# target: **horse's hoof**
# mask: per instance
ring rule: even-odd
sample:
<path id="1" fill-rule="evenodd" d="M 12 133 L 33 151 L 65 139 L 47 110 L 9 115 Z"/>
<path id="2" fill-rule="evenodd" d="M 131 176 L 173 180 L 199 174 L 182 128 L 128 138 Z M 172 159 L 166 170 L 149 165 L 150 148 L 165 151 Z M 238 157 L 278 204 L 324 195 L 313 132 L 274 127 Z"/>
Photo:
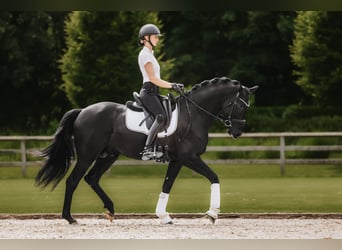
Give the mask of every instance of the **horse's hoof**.
<path id="1" fill-rule="evenodd" d="M 70 225 L 74 225 L 77 224 L 77 221 L 71 216 L 62 215 L 62 219 L 63 218 L 68 221 L 68 222 Z"/>
<path id="2" fill-rule="evenodd" d="M 213 225 L 215 222 L 217 218 L 218 220 L 218 217 L 219 209 L 211 209 L 206 212 L 206 216 L 210 221 Z"/>
<path id="3" fill-rule="evenodd" d="M 212 224 L 215 224 L 216 219 L 213 217 L 207 214 L 206 213 L 206 218 L 208 218 Z"/>
<path id="4" fill-rule="evenodd" d="M 113 221 L 115 217 L 114 214 L 108 211 L 106 211 L 105 215 L 107 219 L 111 222 Z"/>
<path id="5" fill-rule="evenodd" d="M 169 225 L 173 224 L 173 222 L 170 216 L 169 217 L 169 213 L 164 213 L 166 214 L 160 215 L 158 216 L 161 221 L 162 224 Z"/>
<path id="6" fill-rule="evenodd" d="M 72 218 L 66 220 L 68 221 L 70 225 L 75 225 L 79 223 L 74 219 Z"/>

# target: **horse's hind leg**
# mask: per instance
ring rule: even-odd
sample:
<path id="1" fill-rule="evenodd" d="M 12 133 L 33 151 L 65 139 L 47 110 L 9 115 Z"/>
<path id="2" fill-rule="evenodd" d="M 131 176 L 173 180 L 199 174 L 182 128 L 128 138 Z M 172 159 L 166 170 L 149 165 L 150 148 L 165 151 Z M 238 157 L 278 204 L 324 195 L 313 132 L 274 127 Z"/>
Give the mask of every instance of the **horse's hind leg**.
<path id="1" fill-rule="evenodd" d="M 80 181 L 88 169 L 91 163 L 92 162 L 78 160 L 72 172 L 66 181 L 66 186 L 64 202 L 62 217 L 67 220 L 70 224 L 76 224 L 77 222 L 71 215 L 71 205 L 73 194 Z"/>
<path id="2" fill-rule="evenodd" d="M 87 182 L 100 198 L 103 202 L 104 204 L 104 208 L 108 209 L 108 216 L 111 221 L 114 217 L 114 206 L 112 201 L 100 186 L 99 181 L 102 176 L 110 167 L 118 157 L 118 153 L 117 155 L 108 155 L 107 157 L 103 158 L 98 158 L 95 163 L 91 170 L 89 172 L 84 178 L 86 182 Z"/>

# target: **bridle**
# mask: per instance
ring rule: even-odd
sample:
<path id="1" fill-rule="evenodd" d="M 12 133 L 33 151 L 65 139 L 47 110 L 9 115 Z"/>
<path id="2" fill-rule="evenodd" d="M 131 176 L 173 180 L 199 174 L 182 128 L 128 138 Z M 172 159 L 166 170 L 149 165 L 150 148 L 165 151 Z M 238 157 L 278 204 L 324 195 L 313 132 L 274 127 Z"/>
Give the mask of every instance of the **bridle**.
<path id="1" fill-rule="evenodd" d="M 227 128 L 231 128 L 232 126 L 232 122 L 239 123 L 244 125 L 246 122 L 246 120 L 244 119 L 240 119 L 232 118 L 232 115 L 234 111 L 235 111 L 239 101 L 240 102 L 244 105 L 244 106 L 248 108 L 250 107 L 250 103 L 248 99 L 248 102 L 247 102 L 240 97 L 240 92 L 237 92 L 235 99 L 227 105 L 227 107 L 232 106 L 232 107 L 228 116 L 226 117 L 228 118 L 224 118 L 224 115 L 219 115 L 219 119 L 221 119 L 221 120 Z M 246 88 L 244 87 L 243 87 L 241 88 Z"/>
<path id="2" fill-rule="evenodd" d="M 180 94 L 186 101 L 187 111 L 190 118 L 191 118 L 191 114 L 189 106 L 189 102 L 195 106 L 197 108 L 208 115 L 221 122 L 229 129 L 232 127 L 232 122 L 243 124 L 243 126 L 246 122 L 246 120 L 244 119 L 240 119 L 232 118 L 233 113 L 235 110 L 238 104 L 238 102 L 240 102 L 245 106 L 248 108 L 250 107 L 250 103 L 248 99 L 248 103 L 240 97 L 240 92 L 238 91 L 233 101 L 230 102 L 227 106 L 227 107 L 232 106 L 230 112 L 226 117 L 222 114 L 216 115 L 210 112 L 199 105 L 190 98 L 182 91 L 181 90 Z M 191 119 L 189 119 L 188 127 L 185 134 L 184 134 L 182 138 L 179 138 L 179 142 L 180 141 L 187 135 L 190 130 L 191 126 Z M 242 88 L 246 88 L 243 85 Z"/>
<path id="3" fill-rule="evenodd" d="M 248 109 L 250 107 L 250 103 L 249 101 L 247 102 L 240 97 L 240 92 L 237 92 L 235 99 L 228 104 L 227 107 L 232 106 L 232 107 L 228 116 L 225 119 L 224 115 L 216 115 L 208 111 L 196 103 L 182 92 L 181 91 L 181 96 L 185 98 L 188 102 L 192 103 L 195 107 L 199 109 L 208 115 L 221 122 L 227 127 L 231 127 L 232 123 L 233 122 L 244 123 L 242 124 L 246 123 L 246 120 L 244 119 L 240 119 L 232 118 L 232 115 L 237 106 L 239 101 L 245 105 Z"/>

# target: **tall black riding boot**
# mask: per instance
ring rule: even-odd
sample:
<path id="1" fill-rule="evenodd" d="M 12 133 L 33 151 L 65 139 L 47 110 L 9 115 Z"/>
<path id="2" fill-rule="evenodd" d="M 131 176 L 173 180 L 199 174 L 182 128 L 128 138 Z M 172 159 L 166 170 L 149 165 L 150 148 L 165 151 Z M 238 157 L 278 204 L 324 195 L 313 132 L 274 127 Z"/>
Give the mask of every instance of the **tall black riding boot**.
<path id="1" fill-rule="evenodd" d="M 159 151 L 155 151 L 154 148 L 153 144 L 155 140 L 157 137 L 157 135 L 161 128 L 164 121 L 164 119 L 162 115 L 157 115 L 157 116 L 153 124 L 152 125 L 148 135 L 147 138 L 144 149 L 141 154 L 142 154 L 142 160 L 147 160 L 159 158 L 163 156 L 163 153 Z"/>

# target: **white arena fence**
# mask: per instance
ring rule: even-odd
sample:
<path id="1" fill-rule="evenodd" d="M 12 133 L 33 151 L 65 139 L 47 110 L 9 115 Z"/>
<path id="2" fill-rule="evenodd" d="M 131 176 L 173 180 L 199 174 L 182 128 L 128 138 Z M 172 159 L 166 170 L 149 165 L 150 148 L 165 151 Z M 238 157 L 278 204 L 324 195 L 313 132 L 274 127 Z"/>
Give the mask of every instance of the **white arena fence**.
<path id="1" fill-rule="evenodd" d="M 275 151 L 279 153 L 279 158 L 252 159 L 254 158 L 240 159 L 203 159 L 209 164 L 276 164 L 280 166 L 280 174 L 285 175 L 285 164 L 342 164 L 342 145 L 291 145 L 291 143 L 286 143 L 287 138 L 322 137 L 342 138 L 342 132 L 281 132 L 279 133 L 245 133 L 239 138 L 277 138 L 279 141 L 279 145 L 226 145 L 233 144 L 230 136 L 225 133 L 209 133 L 209 145 L 206 152 L 243 152 L 266 151 Z M 28 166 L 40 166 L 44 159 L 36 157 L 40 149 L 28 147 L 29 142 L 38 141 L 44 141 L 48 143 L 54 138 L 51 136 L 0 136 L 0 152 L 0 156 L 15 154 L 20 155 L 20 160 L 3 160 L 0 157 L 0 166 L 21 166 L 23 178 L 26 176 L 26 170 Z M 300 158 L 292 159 L 286 158 L 286 152 L 291 151 L 317 151 L 340 152 L 337 157 L 331 158 Z M 127 159 L 120 159 L 114 163 L 117 165 L 146 165 L 163 164 L 150 161 L 142 161 Z M 227 139 L 227 144 L 220 146 L 210 146 L 210 140 L 216 138 Z M 1 144 L 1 142 L 17 142 L 21 146 L 17 148 L 5 148 Z"/>

